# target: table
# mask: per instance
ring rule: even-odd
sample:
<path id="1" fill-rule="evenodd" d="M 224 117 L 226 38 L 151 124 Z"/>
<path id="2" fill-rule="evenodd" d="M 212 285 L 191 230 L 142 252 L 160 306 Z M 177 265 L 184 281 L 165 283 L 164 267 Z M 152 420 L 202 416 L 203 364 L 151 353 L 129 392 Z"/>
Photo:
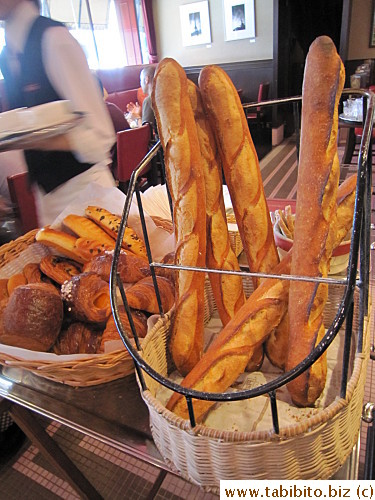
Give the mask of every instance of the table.
<path id="1" fill-rule="evenodd" d="M 134 375 L 100 385 L 84 388 L 76 388 L 44 379 L 20 368 L 0 367 L 0 394 L 4 399 L 0 404 L 1 411 L 7 410 L 15 421 L 46 458 L 53 463 L 68 482 L 83 498 L 94 499 L 102 498 L 99 494 L 44 430 L 33 413 L 39 414 L 83 433 L 128 454 L 159 468 L 159 475 L 150 494 L 150 499 L 160 486 L 167 472 L 171 472 L 166 465 L 154 444 L 149 426 L 149 419 L 147 407 L 142 401 Z"/>

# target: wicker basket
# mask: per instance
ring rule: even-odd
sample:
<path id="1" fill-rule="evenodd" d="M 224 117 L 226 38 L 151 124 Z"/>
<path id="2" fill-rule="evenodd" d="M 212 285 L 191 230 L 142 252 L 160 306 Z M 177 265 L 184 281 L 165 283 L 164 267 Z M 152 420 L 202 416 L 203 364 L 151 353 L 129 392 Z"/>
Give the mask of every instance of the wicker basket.
<path id="1" fill-rule="evenodd" d="M 345 399 L 337 397 L 326 407 L 294 424 L 280 425 L 280 432 L 277 436 L 272 429 L 251 432 L 221 431 L 200 424 L 192 428 L 189 421 L 180 418 L 165 408 L 155 396 L 160 387 L 159 383 L 145 374 L 147 390 L 142 392 L 142 396 L 149 409 L 152 434 L 157 448 L 168 465 L 186 479 L 208 491 L 219 492 L 220 480 L 227 479 L 329 479 L 344 464 L 357 441 L 360 427 L 365 380 L 369 349 L 369 323 L 366 319 L 364 339 L 364 354 L 356 354 L 353 360 L 352 368 Z M 167 314 L 164 319 L 160 319 L 144 340 L 142 355 L 146 362 L 163 376 L 168 376 L 172 365 L 167 347 L 170 328 L 170 318 Z"/>
<path id="2" fill-rule="evenodd" d="M 71 361 L 66 360 L 67 356 L 64 356 L 64 361 L 48 361 L 37 359 L 26 359 L 21 355 L 14 355 L 1 349 L 0 343 L 0 364 L 10 367 L 16 367 L 26 369 L 37 375 L 51 380 L 69 385 L 82 387 L 102 384 L 120 378 L 124 377 L 134 372 L 134 364 L 132 359 L 128 352 L 125 348 L 107 354 L 85 355 L 83 359 L 78 360 L 73 355 Z M 22 253 L 30 249 L 35 242 L 36 229 L 20 237 L 15 240 L 0 247 L 0 271 L 7 266 L 17 268 L 16 258 L 21 256 Z M 40 244 L 36 244 L 37 250 L 31 256 L 32 260 L 39 252 Z"/>

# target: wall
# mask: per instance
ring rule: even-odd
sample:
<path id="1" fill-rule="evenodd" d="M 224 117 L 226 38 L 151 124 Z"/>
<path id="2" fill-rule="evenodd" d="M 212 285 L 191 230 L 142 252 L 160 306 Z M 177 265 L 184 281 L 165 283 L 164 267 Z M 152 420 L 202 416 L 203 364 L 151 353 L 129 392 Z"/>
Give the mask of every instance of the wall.
<path id="1" fill-rule="evenodd" d="M 167 57 L 175 58 L 183 67 L 211 64 L 230 63 L 242 61 L 251 61 L 273 59 L 273 0 L 255 0 L 256 35 L 255 43 L 250 43 L 248 39 L 224 42 L 224 21 L 223 0 L 209 0 L 209 7 L 212 43 L 208 46 L 204 45 L 184 47 L 182 43 L 179 5 L 190 4 L 189 0 L 158 0 L 153 2 L 154 20 L 157 27 L 157 46 L 160 59 Z"/>
<path id="2" fill-rule="evenodd" d="M 349 41 L 348 54 L 348 60 L 360 60 L 370 58 L 375 59 L 375 48 L 370 48 L 369 45 L 371 25 L 372 15 L 372 0 L 353 0 L 351 16 Z"/>

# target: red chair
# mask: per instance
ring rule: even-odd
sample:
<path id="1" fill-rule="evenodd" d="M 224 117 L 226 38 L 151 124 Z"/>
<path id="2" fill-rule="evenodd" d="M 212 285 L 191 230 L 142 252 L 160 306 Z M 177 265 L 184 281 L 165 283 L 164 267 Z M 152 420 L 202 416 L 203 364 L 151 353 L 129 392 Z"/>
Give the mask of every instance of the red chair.
<path id="1" fill-rule="evenodd" d="M 249 124 L 255 121 L 259 127 L 261 120 L 265 114 L 261 106 L 258 106 L 255 111 L 252 109 L 247 110 L 246 115 Z M 261 102 L 267 100 L 269 94 L 270 82 L 263 82 L 259 85 L 257 102 Z"/>
<path id="2" fill-rule="evenodd" d="M 7 177 L 8 186 L 11 200 L 15 207 L 16 215 L 19 219 L 22 233 L 26 233 L 31 230 L 39 227 L 35 200 L 29 183 L 28 172 L 24 172 L 22 173 L 16 174 Z"/>
<path id="3" fill-rule="evenodd" d="M 117 170 L 114 174 L 119 183 L 119 188 L 126 193 L 131 175 L 134 170 L 140 163 L 150 149 L 150 144 L 152 137 L 152 132 L 150 124 L 146 124 L 138 128 L 121 131 L 117 133 Z M 156 182 L 154 168 L 154 163 L 151 161 L 146 171 L 142 172 L 142 180 L 139 185 L 144 188 L 146 184 L 154 185 Z"/>

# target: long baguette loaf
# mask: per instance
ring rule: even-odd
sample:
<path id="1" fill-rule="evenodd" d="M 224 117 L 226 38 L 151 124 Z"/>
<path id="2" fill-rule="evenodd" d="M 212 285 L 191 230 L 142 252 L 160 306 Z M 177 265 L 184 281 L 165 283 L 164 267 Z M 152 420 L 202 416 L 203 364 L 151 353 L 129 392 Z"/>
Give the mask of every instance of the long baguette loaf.
<path id="1" fill-rule="evenodd" d="M 207 238 L 206 262 L 208 268 L 235 271 L 240 270 L 237 258 L 231 247 L 226 218 L 222 186 L 221 164 L 215 139 L 211 127 L 205 114 L 199 89 L 192 81 L 188 81 L 188 91 L 195 118 L 202 157 L 206 196 Z M 237 311 L 245 303 L 245 298 L 241 276 L 215 273 L 209 273 L 210 282 L 219 315 L 223 325 L 227 324 Z"/>
<path id="2" fill-rule="evenodd" d="M 255 290 L 235 316 L 223 329 L 218 335 L 200 361 L 182 382 L 181 386 L 207 392 L 224 392 L 237 378 L 245 369 L 254 352 L 264 341 L 272 330 L 277 327 L 287 308 L 289 281 L 269 277 L 262 281 L 261 285 Z M 178 393 L 174 393 L 167 404 L 167 408 L 183 418 L 188 418 L 188 412 L 185 398 Z M 212 401 L 194 400 L 194 415 L 199 422 L 215 402 Z M 289 253 L 274 270 L 275 274 L 289 274 L 290 270 L 291 257 Z"/>
<path id="3" fill-rule="evenodd" d="M 354 174 L 346 179 L 338 188 L 337 197 L 337 207 L 336 218 L 332 222 L 335 227 L 335 237 L 334 248 L 338 247 L 344 239 L 352 226 L 355 201 L 357 174 Z M 268 358 L 272 364 L 282 369 L 285 369 L 288 349 L 289 329 L 289 316 L 287 311 L 279 326 L 270 335 L 265 343 L 265 351 Z"/>
<path id="4" fill-rule="evenodd" d="M 339 176 L 339 162 L 337 153 L 338 105 L 345 79 L 343 64 L 331 39 L 325 36 L 320 36 L 312 43 L 306 59 L 302 97 L 302 108 L 300 158 L 297 186 L 297 199 L 295 225 L 295 234 L 291 270 L 292 274 L 313 277 L 326 277 L 329 269 L 329 263 L 333 248 L 335 236 L 335 227 L 331 222 L 335 219 Z M 290 326 L 288 356 L 286 366 L 288 371 L 302 361 L 320 341 L 325 332 L 323 322 L 323 310 L 328 296 L 328 285 L 311 282 L 293 281 L 290 286 L 289 307 L 289 318 Z M 288 384 L 288 389 L 294 403 L 301 406 L 312 406 L 324 389 L 326 377 L 326 357 L 324 353 L 309 369 Z"/>
<path id="5" fill-rule="evenodd" d="M 238 93 L 228 75 L 220 67 L 211 65 L 202 69 L 199 78 L 199 85 L 204 105 L 216 137 L 216 141 L 220 152 L 225 178 L 231 198 L 240 234 L 249 265 L 250 271 L 268 273 L 278 264 L 279 259 L 274 239 L 272 225 L 263 187 L 258 159 Z M 255 280 L 255 285 L 259 285 L 259 280 Z"/>
<path id="6" fill-rule="evenodd" d="M 267 278 L 250 297 L 231 322 L 220 333 L 201 360 L 183 381 L 182 386 L 209 392 L 220 392 L 226 390 L 244 370 L 246 364 L 244 356 L 251 358 L 252 354 L 267 336 L 272 337 L 275 331 L 284 336 L 279 342 L 273 353 L 275 357 L 275 365 L 284 367 L 288 342 L 289 328 L 287 311 L 290 280 L 285 280 Z M 350 177 L 340 185 L 337 195 L 338 204 L 337 213 L 335 246 L 339 245 L 351 227 L 353 217 L 356 181 L 356 175 Z M 185 398 L 175 393 L 168 402 L 167 408 L 184 418 L 189 418 Z M 206 401 L 194 400 L 194 414 L 197 419 L 201 419 L 214 403 Z M 275 269 L 275 274 L 289 274 L 291 262 L 291 251 Z"/>
<path id="7" fill-rule="evenodd" d="M 194 117 L 187 89 L 187 77 L 182 67 L 174 59 L 166 58 L 159 63 L 153 80 L 152 103 L 161 142 L 164 152 L 167 181 L 173 205 L 173 216 L 176 245 L 175 261 L 177 265 L 204 267 L 206 260 L 206 225 L 205 190 L 201 154 Z M 203 346 L 204 314 L 204 272 L 188 271 L 176 272 L 176 305 L 172 328 L 170 348 L 174 362 L 181 374 L 186 375 L 201 358 Z"/>

